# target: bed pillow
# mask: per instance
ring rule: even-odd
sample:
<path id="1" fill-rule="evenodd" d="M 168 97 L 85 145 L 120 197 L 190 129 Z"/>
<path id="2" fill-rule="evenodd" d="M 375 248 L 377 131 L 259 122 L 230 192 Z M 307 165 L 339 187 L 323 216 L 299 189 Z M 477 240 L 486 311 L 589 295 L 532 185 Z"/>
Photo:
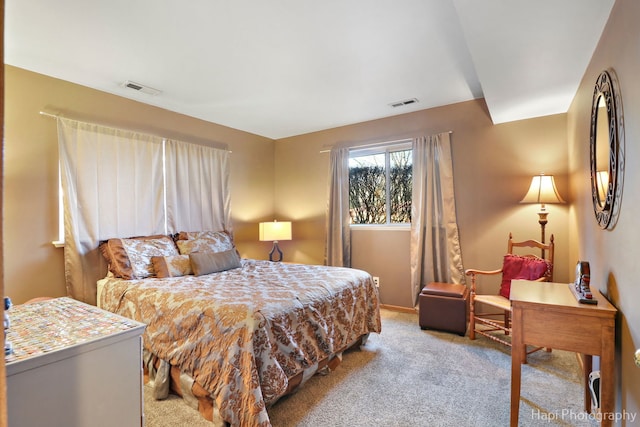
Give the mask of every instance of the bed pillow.
<path id="1" fill-rule="evenodd" d="M 163 235 L 156 235 L 152 236 L 145 236 L 122 239 L 118 238 L 110 239 L 100 245 L 100 251 L 106 259 L 109 266 L 109 270 L 114 276 L 128 280 L 148 277 L 154 275 L 153 266 L 151 260 L 151 256 L 166 256 L 179 255 L 176 245 L 171 237 Z"/>
<path id="2" fill-rule="evenodd" d="M 155 276 L 159 278 L 176 277 L 180 277 L 186 275 L 192 275 L 193 272 L 189 255 L 176 255 L 172 256 L 152 256 L 151 259 L 153 266 Z"/>
<path id="3" fill-rule="evenodd" d="M 502 275 L 502 279 L 500 291 L 500 295 L 508 299 L 510 296 L 511 281 L 515 279 L 534 280 L 539 279 L 547 274 L 551 267 L 549 262 L 539 258 L 526 257 L 510 254 L 504 256 Z"/>
<path id="4" fill-rule="evenodd" d="M 220 230 L 222 231 L 195 231 L 189 232 L 181 231 L 175 235 L 176 240 L 186 240 L 203 238 L 212 239 L 221 239 L 230 238 L 230 233 L 226 231 Z"/>
<path id="5" fill-rule="evenodd" d="M 177 237 L 176 244 L 181 254 L 189 254 L 193 252 L 221 252 L 233 249 L 236 249 L 230 234 L 224 231 L 219 231 L 215 232 L 209 231 L 204 231 L 202 232 L 180 232 Z"/>
<path id="6" fill-rule="evenodd" d="M 172 256 L 179 255 L 175 244 L 171 238 L 166 236 L 156 239 L 122 239 L 122 244 L 129 257 L 133 272 L 134 277 L 140 279 L 153 276 L 154 274 L 153 265 L 151 261 L 151 256 Z"/>
<path id="7" fill-rule="evenodd" d="M 189 254 L 193 273 L 197 276 L 228 270 L 241 267 L 241 260 L 235 249 L 219 252 L 193 252 Z"/>

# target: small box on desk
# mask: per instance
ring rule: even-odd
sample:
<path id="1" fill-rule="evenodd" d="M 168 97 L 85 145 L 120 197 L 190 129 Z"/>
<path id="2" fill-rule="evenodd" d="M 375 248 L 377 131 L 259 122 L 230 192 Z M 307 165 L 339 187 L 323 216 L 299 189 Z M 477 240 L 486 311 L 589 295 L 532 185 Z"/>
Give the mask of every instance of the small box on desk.
<path id="1" fill-rule="evenodd" d="M 432 329 L 456 333 L 462 336 L 466 334 L 469 312 L 469 291 L 466 286 L 459 284 L 453 284 L 436 282 L 432 282 L 425 286 L 422 290 L 419 296 L 419 324 L 422 329 Z"/>

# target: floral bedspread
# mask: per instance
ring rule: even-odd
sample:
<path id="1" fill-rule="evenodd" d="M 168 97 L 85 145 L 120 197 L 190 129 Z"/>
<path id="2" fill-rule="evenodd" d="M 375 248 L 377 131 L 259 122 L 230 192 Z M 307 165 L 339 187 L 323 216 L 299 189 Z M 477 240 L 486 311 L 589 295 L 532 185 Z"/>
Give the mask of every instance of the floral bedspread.
<path id="1" fill-rule="evenodd" d="M 253 426 L 270 426 L 267 407 L 285 393 L 289 379 L 352 343 L 361 335 L 381 330 L 378 293 L 369 274 L 357 269 L 280 263 L 243 259 L 242 268 L 201 276 L 187 276 L 163 279 L 151 278 L 139 280 L 106 279 L 99 297 L 99 307 L 147 324 L 142 340 L 145 348 L 190 376 L 211 394 L 224 420 L 232 425 Z"/>

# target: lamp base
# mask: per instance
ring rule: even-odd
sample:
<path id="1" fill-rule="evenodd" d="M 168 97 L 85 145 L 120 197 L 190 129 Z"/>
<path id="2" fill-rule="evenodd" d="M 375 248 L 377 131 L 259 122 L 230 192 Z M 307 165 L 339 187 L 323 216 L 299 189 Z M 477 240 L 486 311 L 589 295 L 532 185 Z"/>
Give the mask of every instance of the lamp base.
<path id="1" fill-rule="evenodd" d="M 545 227 L 548 222 L 547 218 L 548 212 L 547 210 L 541 209 L 542 210 L 538 212 L 539 218 L 539 222 L 541 229 L 541 243 L 545 244 Z M 541 248 L 541 256 L 544 260 L 545 256 L 545 250 Z"/>
<path id="2" fill-rule="evenodd" d="M 270 253 L 269 254 L 269 260 L 273 262 L 278 262 L 282 261 L 283 257 L 283 253 L 280 249 L 277 241 L 274 241 L 272 249 Z M 278 258 L 274 260 L 274 254 L 278 253 Z"/>

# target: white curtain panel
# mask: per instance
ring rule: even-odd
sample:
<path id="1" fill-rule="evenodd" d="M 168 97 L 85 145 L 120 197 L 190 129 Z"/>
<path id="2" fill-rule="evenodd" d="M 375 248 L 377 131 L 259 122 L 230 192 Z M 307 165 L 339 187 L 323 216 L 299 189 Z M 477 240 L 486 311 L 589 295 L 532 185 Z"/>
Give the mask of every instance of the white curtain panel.
<path id="1" fill-rule="evenodd" d="M 344 148 L 336 147 L 331 150 L 330 159 L 329 196 L 327 210 L 327 237 L 325 251 L 325 264 L 330 266 L 351 267 L 351 262 L 350 249 L 351 245 L 350 240 L 349 192 L 349 148 Z"/>
<path id="2" fill-rule="evenodd" d="M 411 238 L 411 288 L 415 304 L 417 304 L 420 291 L 423 286 L 431 282 L 460 283 L 464 284 L 465 280 L 456 215 L 450 135 L 448 132 L 435 135 L 413 139 L 413 176 Z"/>
<path id="3" fill-rule="evenodd" d="M 165 148 L 167 199 L 167 219 L 169 232 L 210 230 L 214 231 L 225 230 L 232 233 L 232 226 L 230 216 L 230 196 L 228 188 L 229 172 L 229 152 L 225 149 L 221 149 L 179 141 L 167 140 Z"/>
<path id="4" fill-rule="evenodd" d="M 94 304 L 96 300 L 96 281 L 104 276 L 107 267 L 98 249 L 99 242 L 108 238 L 158 234 L 165 234 L 164 188 L 163 183 L 162 138 L 93 124 L 58 118 L 59 151 L 64 203 L 65 243 L 65 272 L 68 294 L 73 298 Z"/>

